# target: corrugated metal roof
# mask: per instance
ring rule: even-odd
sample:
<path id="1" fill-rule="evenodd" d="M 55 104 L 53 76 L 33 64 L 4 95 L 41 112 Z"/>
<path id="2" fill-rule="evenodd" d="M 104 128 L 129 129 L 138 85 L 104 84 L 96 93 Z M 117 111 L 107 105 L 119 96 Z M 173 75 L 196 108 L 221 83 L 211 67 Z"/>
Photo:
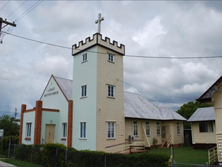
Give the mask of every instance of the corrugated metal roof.
<path id="1" fill-rule="evenodd" d="M 125 117 L 132 118 L 148 119 L 161 120 L 179 120 L 186 121 L 186 119 L 179 114 L 169 108 L 165 107 L 160 107 L 156 105 L 145 99 L 145 98 L 138 94 L 128 92 L 124 92 L 124 109 Z"/>
<path id="2" fill-rule="evenodd" d="M 180 120 L 185 121 L 186 119 L 174 111 L 173 111 L 169 108 L 164 107 L 160 107 L 156 105 L 145 99 L 145 98 L 138 94 L 128 92 L 124 92 L 124 109 L 125 117 L 132 118 L 146 119 L 161 120 Z M 68 100 L 72 100 L 72 95 L 73 81 L 71 80 L 58 77 L 55 76 L 55 78 Z"/>
<path id="3" fill-rule="evenodd" d="M 160 110 L 162 114 L 164 120 L 181 120 L 186 121 L 186 119 L 182 116 L 176 112 L 167 107 L 160 107 Z"/>
<path id="4" fill-rule="evenodd" d="M 65 95 L 66 96 L 68 100 L 72 100 L 72 93 L 73 81 L 68 79 L 58 77 L 54 76 L 57 82 Z"/>
<path id="5" fill-rule="evenodd" d="M 215 116 L 214 107 L 207 107 L 203 108 L 198 108 L 188 120 L 188 122 L 192 122 L 205 121 L 213 121 L 215 120 Z"/>

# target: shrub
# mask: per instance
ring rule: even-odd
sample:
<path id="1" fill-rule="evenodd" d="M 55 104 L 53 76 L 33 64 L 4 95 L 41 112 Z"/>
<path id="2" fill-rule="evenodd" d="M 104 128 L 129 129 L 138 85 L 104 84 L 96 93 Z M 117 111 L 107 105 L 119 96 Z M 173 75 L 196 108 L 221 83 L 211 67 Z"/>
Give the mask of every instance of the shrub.
<path id="1" fill-rule="evenodd" d="M 110 167 L 129 167 L 127 166 L 136 167 L 159 167 L 159 166 L 163 167 L 167 167 L 169 164 L 169 158 L 167 155 L 163 155 L 146 153 L 128 154 L 130 155 L 119 154 L 115 154 L 107 153 L 99 151 L 90 151 L 88 150 L 78 151 L 73 148 L 67 148 L 61 144 L 44 144 L 43 149 L 39 149 L 43 146 L 40 145 L 36 146 L 21 145 L 17 148 L 16 155 L 17 159 L 29 161 L 49 167 L 61 166 L 70 167 L 84 167 L 88 166 L 105 167 L 103 166 Z M 66 152 L 67 150 L 67 160 L 65 163 Z"/>
<path id="2" fill-rule="evenodd" d="M 66 165 L 66 166 L 79 167 L 92 166 L 96 166 L 98 167 L 102 166 L 104 167 L 104 162 L 105 164 L 104 157 L 105 153 L 103 152 L 96 151 L 82 150 L 84 151 L 69 150 L 68 155 L 68 161 Z"/>
<path id="3" fill-rule="evenodd" d="M 25 161 L 31 162 L 33 163 L 42 165 L 43 164 L 42 161 L 42 149 L 40 149 L 44 146 L 40 145 L 34 145 L 36 146 L 30 145 L 26 145 L 23 144 L 19 145 L 16 149 L 16 153 L 15 158 L 20 160 Z"/>
<path id="4" fill-rule="evenodd" d="M 1 154 L 8 155 L 8 151 L 10 138 L 11 138 L 11 144 L 18 144 L 19 140 L 19 137 L 15 136 L 7 136 L 5 137 L 0 139 L 1 149 Z"/>
<path id="5" fill-rule="evenodd" d="M 42 155 L 43 145 L 35 145 L 32 147 L 32 151 L 31 162 L 36 164 L 43 165 L 42 159 Z"/>
<path id="6" fill-rule="evenodd" d="M 60 166 L 64 166 L 65 164 L 65 151 L 66 147 L 62 144 L 57 144 L 59 143 L 54 144 L 48 143 L 50 144 L 46 144 L 43 146 L 42 157 L 43 164 L 48 167 Z"/>
<path id="7" fill-rule="evenodd" d="M 92 151 L 86 150 L 88 151 L 69 151 L 68 162 L 65 166 L 80 167 L 90 166 L 105 167 L 103 166 L 110 167 L 114 167 L 112 166 L 121 167 L 129 167 L 127 166 L 136 167 L 159 167 L 159 166 L 163 167 L 167 167 L 168 165 L 169 157 L 165 155 L 160 155 L 145 153 L 132 154 L 128 155 L 120 154 L 115 154 L 100 152 L 96 151 Z"/>
<path id="8" fill-rule="evenodd" d="M 16 153 L 15 158 L 23 161 L 27 161 L 31 162 L 32 147 L 32 145 L 26 145 L 22 144 L 18 146 L 16 150 Z"/>
<path id="9" fill-rule="evenodd" d="M 158 140 L 154 137 L 152 141 L 153 146 L 156 148 L 157 146 Z"/>
<path id="10" fill-rule="evenodd" d="M 107 164 L 107 167 L 115 166 L 128 167 L 128 166 L 135 167 L 167 167 L 168 165 L 168 163 L 169 157 L 165 155 L 158 155 L 146 153 L 138 153 L 136 154 L 131 154 L 127 155 L 119 154 L 108 154 L 107 157 L 108 160 L 106 166 Z"/>

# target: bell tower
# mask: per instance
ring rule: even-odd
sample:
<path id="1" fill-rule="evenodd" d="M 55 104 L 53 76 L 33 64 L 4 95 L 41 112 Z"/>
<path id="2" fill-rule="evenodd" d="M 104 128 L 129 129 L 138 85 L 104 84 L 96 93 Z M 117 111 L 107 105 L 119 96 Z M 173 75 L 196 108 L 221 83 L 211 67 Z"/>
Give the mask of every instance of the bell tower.
<path id="1" fill-rule="evenodd" d="M 100 150 L 104 151 L 106 146 L 108 146 L 124 142 L 125 138 L 125 125 L 124 110 L 123 87 L 123 57 L 125 54 L 125 46 L 121 44 L 119 46 L 116 41 L 112 41 L 106 36 L 104 40 L 99 32 L 94 34 L 92 40 L 90 37 L 86 38 L 84 42 L 82 41 L 72 46 L 72 54 L 74 58 L 73 75 L 73 147 L 80 150 L 86 149 L 93 150 Z M 97 20 L 101 20 L 101 18 Z"/>

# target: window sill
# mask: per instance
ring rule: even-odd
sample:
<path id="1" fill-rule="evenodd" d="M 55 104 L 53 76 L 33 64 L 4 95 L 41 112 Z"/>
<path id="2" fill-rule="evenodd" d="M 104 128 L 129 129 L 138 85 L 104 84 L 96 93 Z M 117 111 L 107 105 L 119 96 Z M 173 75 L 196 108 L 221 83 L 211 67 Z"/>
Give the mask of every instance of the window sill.
<path id="1" fill-rule="evenodd" d="M 79 138 L 79 140 L 87 140 L 87 138 Z"/>
<path id="2" fill-rule="evenodd" d="M 108 97 L 106 98 L 115 99 L 115 97 L 106 96 Z"/>
<path id="3" fill-rule="evenodd" d="M 152 137 L 149 135 L 147 135 L 147 137 Z"/>
<path id="4" fill-rule="evenodd" d="M 61 141 L 66 141 L 68 139 L 64 138 L 61 138 Z"/>
<path id="5" fill-rule="evenodd" d="M 107 140 L 116 140 L 116 138 L 107 138 Z"/>
<path id="6" fill-rule="evenodd" d="M 24 139 L 30 141 L 32 139 L 29 137 L 27 137 Z"/>
<path id="7" fill-rule="evenodd" d="M 80 97 L 80 99 L 84 99 L 88 97 L 86 96 L 82 96 L 84 97 Z"/>
<path id="8" fill-rule="evenodd" d="M 115 64 L 115 62 L 113 61 L 107 60 L 107 62 Z"/>
<path id="9" fill-rule="evenodd" d="M 88 60 L 83 61 L 81 62 L 82 64 L 88 62 Z"/>

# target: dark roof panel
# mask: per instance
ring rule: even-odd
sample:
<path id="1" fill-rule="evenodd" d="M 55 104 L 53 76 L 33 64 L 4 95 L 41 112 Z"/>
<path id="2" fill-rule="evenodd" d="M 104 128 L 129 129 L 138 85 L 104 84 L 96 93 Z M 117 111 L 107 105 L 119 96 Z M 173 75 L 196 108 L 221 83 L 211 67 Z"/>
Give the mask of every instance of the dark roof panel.
<path id="1" fill-rule="evenodd" d="M 196 100 L 200 102 L 211 102 L 211 99 L 217 91 L 219 87 L 219 86 L 222 82 L 222 75 L 209 89 L 205 92 L 197 99 Z"/>

